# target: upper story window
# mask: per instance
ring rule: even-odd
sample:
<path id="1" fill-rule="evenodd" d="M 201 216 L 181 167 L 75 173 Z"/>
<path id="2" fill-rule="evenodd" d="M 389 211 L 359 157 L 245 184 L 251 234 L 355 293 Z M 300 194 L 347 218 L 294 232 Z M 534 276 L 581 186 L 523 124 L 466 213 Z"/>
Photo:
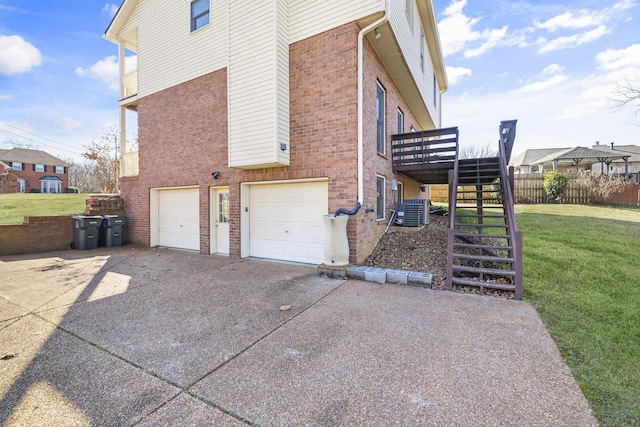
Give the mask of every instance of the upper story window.
<path id="1" fill-rule="evenodd" d="M 377 127 L 376 131 L 377 141 L 377 151 L 383 155 L 385 151 L 385 91 L 383 87 L 377 82 L 376 99 L 376 119 Z"/>
<path id="2" fill-rule="evenodd" d="M 12 169 L 15 170 L 23 170 L 23 164 L 20 162 L 11 162 Z"/>
<path id="3" fill-rule="evenodd" d="M 196 0 L 191 2 L 191 32 L 195 31 L 201 28 L 206 25 L 210 22 L 210 0 Z"/>
<path id="4" fill-rule="evenodd" d="M 414 14 L 413 10 L 414 0 L 406 0 L 405 3 L 405 9 L 406 15 L 411 32 L 413 35 L 414 29 Z"/>
<path id="5" fill-rule="evenodd" d="M 433 100 L 434 106 L 437 106 L 437 81 L 435 73 L 433 73 Z"/>
<path id="6" fill-rule="evenodd" d="M 404 130 L 404 117 L 403 112 L 399 109 L 398 108 L 397 115 L 397 134 L 402 134 Z"/>
<path id="7" fill-rule="evenodd" d="M 422 72 L 424 73 L 425 69 L 425 63 L 424 59 L 425 53 L 425 37 L 424 32 L 421 28 L 420 37 L 420 64 Z"/>
<path id="8" fill-rule="evenodd" d="M 34 164 L 33 166 L 33 170 L 36 172 L 45 172 L 46 170 L 46 166 L 41 164 Z"/>
<path id="9" fill-rule="evenodd" d="M 65 172 L 65 167 L 59 166 L 55 166 L 54 169 L 56 174 L 64 174 Z"/>

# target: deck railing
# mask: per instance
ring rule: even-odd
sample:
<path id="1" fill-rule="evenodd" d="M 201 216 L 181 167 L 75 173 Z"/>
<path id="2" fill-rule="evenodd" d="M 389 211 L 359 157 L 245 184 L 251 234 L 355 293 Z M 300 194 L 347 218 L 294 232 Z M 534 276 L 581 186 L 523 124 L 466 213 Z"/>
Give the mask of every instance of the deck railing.
<path id="1" fill-rule="evenodd" d="M 139 175 L 139 162 L 138 151 L 133 152 L 129 152 L 123 153 L 122 157 L 121 172 L 121 176 L 125 177 L 126 176 L 135 176 Z"/>
<path id="2" fill-rule="evenodd" d="M 399 172 L 406 171 L 411 171 L 419 169 L 453 169 L 454 162 L 457 158 L 458 148 L 458 127 L 445 128 L 392 135 L 392 162 L 394 170 Z"/>
<path id="3" fill-rule="evenodd" d="M 137 95 L 137 70 L 128 73 L 122 76 L 122 99 L 125 99 Z"/>

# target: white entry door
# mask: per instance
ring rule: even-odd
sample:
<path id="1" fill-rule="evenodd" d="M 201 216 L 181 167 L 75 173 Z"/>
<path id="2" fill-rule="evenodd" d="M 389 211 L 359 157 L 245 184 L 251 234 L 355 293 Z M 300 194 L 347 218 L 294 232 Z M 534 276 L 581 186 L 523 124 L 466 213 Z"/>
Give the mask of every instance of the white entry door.
<path id="1" fill-rule="evenodd" d="M 212 214 L 211 223 L 212 230 L 211 231 L 211 253 L 225 254 L 229 254 L 229 192 L 228 188 L 211 189 L 211 210 Z"/>

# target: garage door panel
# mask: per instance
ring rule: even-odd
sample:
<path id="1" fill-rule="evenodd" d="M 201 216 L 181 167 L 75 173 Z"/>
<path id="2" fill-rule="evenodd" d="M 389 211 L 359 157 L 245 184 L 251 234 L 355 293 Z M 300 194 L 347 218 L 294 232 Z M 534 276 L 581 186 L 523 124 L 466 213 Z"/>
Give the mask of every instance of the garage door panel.
<path id="1" fill-rule="evenodd" d="M 324 224 L 322 216 L 327 214 L 328 202 L 328 186 L 326 182 L 256 185 L 250 188 L 250 256 L 311 263 L 323 263 L 324 233 Z"/>
<path id="2" fill-rule="evenodd" d="M 194 250 L 200 250 L 199 206 L 199 191 L 196 187 L 189 189 L 180 189 L 162 190 L 158 192 L 158 245 L 163 246 Z"/>

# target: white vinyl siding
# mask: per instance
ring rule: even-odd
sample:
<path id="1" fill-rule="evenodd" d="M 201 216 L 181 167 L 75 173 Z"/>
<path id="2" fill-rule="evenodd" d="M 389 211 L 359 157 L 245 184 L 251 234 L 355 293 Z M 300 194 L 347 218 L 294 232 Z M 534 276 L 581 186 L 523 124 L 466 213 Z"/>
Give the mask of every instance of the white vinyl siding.
<path id="1" fill-rule="evenodd" d="M 289 3 L 289 42 L 292 43 L 326 31 L 339 26 L 362 18 L 378 12 L 384 11 L 384 1 L 378 0 L 361 0 L 355 1 L 333 0 L 290 0 Z"/>
<path id="2" fill-rule="evenodd" d="M 120 33 L 124 34 L 137 30 L 138 76 L 138 96 L 143 97 L 223 68 L 227 66 L 227 0 L 211 0 L 210 11 L 210 24 L 194 32 L 190 32 L 191 7 L 190 2 L 170 0 L 140 0 Z"/>
<path id="3" fill-rule="evenodd" d="M 423 20 L 418 12 L 414 0 L 406 0 L 412 2 L 414 18 L 415 31 L 412 31 L 407 21 L 406 2 L 390 2 L 389 22 L 395 35 L 406 63 L 413 78 L 413 82 L 423 100 L 423 108 L 426 108 L 430 116 L 434 121 L 435 125 L 438 126 L 437 119 L 440 116 L 433 99 L 433 91 L 431 77 L 434 69 L 428 49 L 434 49 L 426 43 L 422 36 L 425 30 L 422 26 Z M 421 123 L 421 127 L 425 127 L 426 123 Z"/>
<path id="4" fill-rule="evenodd" d="M 229 167 L 256 168 L 289 165 L 289 55 L 287 9 L 287 0 L 272 0 L 260 2 L 233 2 L 230 7 L 229 33 L 228 100 L 229 130 Z M 247 22 L 260 22 L 262 25 L 247 25 Z"/>

